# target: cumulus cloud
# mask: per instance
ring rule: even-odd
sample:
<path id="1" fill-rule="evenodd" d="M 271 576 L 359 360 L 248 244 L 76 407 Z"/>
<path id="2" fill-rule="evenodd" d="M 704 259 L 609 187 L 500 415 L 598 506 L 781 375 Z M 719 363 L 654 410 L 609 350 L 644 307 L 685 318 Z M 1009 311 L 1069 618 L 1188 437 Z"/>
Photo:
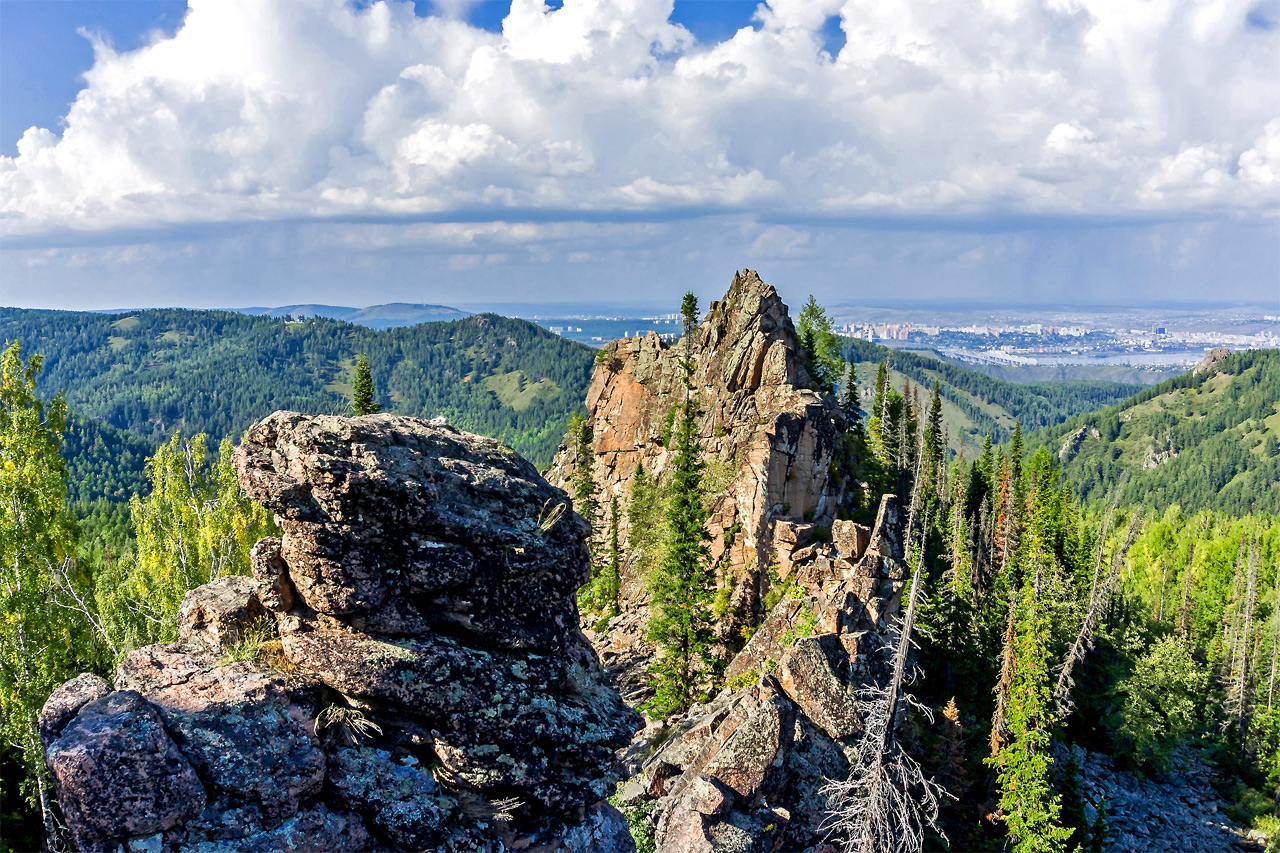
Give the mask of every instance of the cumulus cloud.
<path id="1" fill-rule="evenodd" d="M 1275 211 L 1280 180 L 1280 111 L 1273 79 L 1280 56 L 1280 31 L 1250 24 L 1253 1 L 992 0 L 970 5 L 940 0 L 776 0 L 759 6 L 753 25 L 716 44 L 704 44 L 670 19 L 672 0 L 568 0 L 552 11 L 539 0 L 515 0 L 499 34 L 472 27 L 460 19 L 466 0 L 436 2 L 437 15 L 417 18 L 410 2 L 379 2 L 360 8 L 342 0 L 190 0 L 185 22 L 173 36 L 125 53 L 96 41 L 95 61 L 60 133 L 31 127 L 19 141 L 17 157 L 0 157 L 0 236 L 12 240 L 52 233 L 224 222 L 329 219 L 667 217 L 692 213 L 767 211 L 776 218 L 1037 216 L 1150 217 Z M 847 39 L 835 57 L 824 50 L 822 30 L 835 17 Z M 771 251 L 798 251 L 805 244 L 789 237 L 768 240 Z"/>

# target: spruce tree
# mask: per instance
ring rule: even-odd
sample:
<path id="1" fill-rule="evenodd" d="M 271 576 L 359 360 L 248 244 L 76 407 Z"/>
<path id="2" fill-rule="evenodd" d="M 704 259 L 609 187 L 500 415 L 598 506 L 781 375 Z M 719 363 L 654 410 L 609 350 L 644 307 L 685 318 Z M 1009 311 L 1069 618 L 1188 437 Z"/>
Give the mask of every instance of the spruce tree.
<path id="1" fill-rule="evenodd" d="M 860 398 L 857 379 L 856 364 L 851 358 L 848 362 L 841 398 L 841 405 L 849 426 L 849 430 L 859 435 L 866 436 L 865 416 L 860 404 Z"/>
<path id="2" fill-rule="evenodd" d="M 374 414 L 381 412 L 381 407 L 375 400 L 375 390 L 367 354 L 361 354 L 357 357 L 351 404 L 356 416 Z"/>
<path id="3" fill-rule="evenodd" d="M 619 610 L 621 561 L 621 553 L 619 541 L 619 498 L 615 495 L 610 498 L 609 521 L 608 558 L 602 572 L 602 588 L 600 597 L 605 613 L 610 616 L 618 615 Z"/>
<path id="4" fill-rule="evenodd" d="M 645 709 L 661 720 L 688 708 L 695 701 L 710 664 L 714 637 L 711 627 L 715 580 L 709 562 L 708 538 L 702 494 L 703 463 L 698 442 L 698 404 L 693 392 L 694 367 L 690 344 L 697 308 L 693 294 L 686 294 L 682 307 L 685 324 L 685 356 L 682 360 L 685 392 L 678 414 L 673 445 L 675 453 L 671 463 L 671 496 L 667 511 L 667 540 L 662 560 L 648 578 L 652 604 L 648 635 L 657 648 L 657 658 L 651 668 L 654 695 Z"/>
<path id="5" fill-rule="evenodd" d="M 589 612 L 601 611 L 601 603 L 598 599 L 601 566 L 598 558 L 597 533 L 600 511 L 600 506 L 595 478 L 595 454 L 592 431 L 586 420 L 576 416 L 571 422 L 570 429 L 575 438 L 576 460 L 572 481 L 574 492 L 575 509 L 590 525 L 590 533 L 587 541 L 591 570 L 591 581 L 579 592 L 579 606 Z"/>
<path id="6" fill-rule="evenodd" d="M 1012 647 L 1006 650 L 1010 664 L 1007 707 L 1003 711 L 1008 738 L 993 739 L 999 750 L 985 762 L 996 769 L 1001 796 L 999 803 L 1015 853 L 1060 853 L 1073 830 L 1060 824 L 1061 802 L 1052 785 L 1052 758 L 1049 750 L 1052 724 L 1049 655 L 1050 626 L 1039 593 L 1045 561 L 1051 559 L 1033 542 L 1033 553 L 1028 556 L 1024 582 L 1013 613 Z"/>
<path id="7" fill-rule="evenodd" d="M 946 450 L 943 432 L 942 411 L 939 382 L 935 382 L 924 433 L 924 462 L 926 478 L 930 483 L 937 479 L 946 455 Z"/>

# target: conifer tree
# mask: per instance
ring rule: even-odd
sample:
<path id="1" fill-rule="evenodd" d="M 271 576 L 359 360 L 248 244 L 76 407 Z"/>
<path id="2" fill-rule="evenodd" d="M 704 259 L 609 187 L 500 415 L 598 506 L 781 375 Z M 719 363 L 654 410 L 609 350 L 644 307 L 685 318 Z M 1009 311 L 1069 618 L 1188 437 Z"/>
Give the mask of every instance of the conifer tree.
<path id="1" fill-rule="evenodd" d="M 860 403 L 860 398 L 857 378 L 856 363 L 850 358 L 847 365 L 841 399 L 841 405 L 849 425 L 849 429 L 856 434 L 866 436 L 865 416 Z"/>
<path id="2" fill-rule="evenodd" d="M 1050 628 L 1037 599 L 1034 578 L 1028 577 L 1024 582 L 1016 610 L 1012 674 L 1006 720 L 1010 739 L 986 762 L 996 769 L 1001 796 L 999 804 L 1015 853 L 1060 853 L 1073 830 L 1060 824 L 1061 803 L 1051 784 L 1052 759 L 1049 752 L 1051 717 L 1047 638 Z"/>
<path id="3" fill-rule="evenodd" d="M 351 405 L 357 416 L 375 414 L 381 411 L 381 407 L 376 401 L 375 389 L 367 354 L 361 353 L 357 359 Z"/>
<path id="4" fill-rule="evenodd" d="M 603 567 L 598 550 L 600 505 L 595 477 L 595 452 L 591 427 L 585 419 L 576 416 L 571 422 L 570 429 L 575 438 L 576 459 L 572 481 L 573 485 L 575 509 L 590 525 L 590 533 L 587 541 L 591 571 L 591 581 L 579 591 L 579 606 L 589 612 L 600 612 L 604 606 L 599 597 Z"/>
<path id="5" fill-rule="evenodd" d="M 615 494 L 610 500 L 607 562 L 602 575 L 603 583 L 601 598 L 606 612 L 611 616 L 616 615 L 619 611 L 621 560 L 621 552 L 619 542 L 619 499 Z"/>
<path id="6" fill-rule="evenodd" d="M 652 604 L 648 635 L 657 648 L 657 658 L 651 669 L 654 696 L 645 708 L 660 720 L 686 709 L 695 701 L 709 668 L 714 637 L 711 627 L 715 580 L 710 566 L 702 491 L 703 464 L 698 438 L 698 405 L 692 386 L 694 370 L 690 342 L 697 311 L 695 298 L 687 293 L 682 306 L 685 329 L 685 357 L 681 360 L 686 392 L 677 417 L 671 473 L 671 496 L 667 511 L 667 542 L 662 560 L 648 578 Z"/>
<path id="7" fill-rule="evenodd" d="M 924 432 L 924 465 L 927 482 L 936 482 L 947 453 L 943 433 L 942 410 L 939 384 L 936 379 Z"/>
<path id="8" fill-rule="evenodd" d="M 841 355 L 839 338 L 832 329 L 830 319 L 824 309 L 819 305 L 811 294 L 799 314 L 797 323 L 799 340 L 806 353 L 806 367 L 822 392 L 833 393 L 840 378 L 843 359 Z"/>

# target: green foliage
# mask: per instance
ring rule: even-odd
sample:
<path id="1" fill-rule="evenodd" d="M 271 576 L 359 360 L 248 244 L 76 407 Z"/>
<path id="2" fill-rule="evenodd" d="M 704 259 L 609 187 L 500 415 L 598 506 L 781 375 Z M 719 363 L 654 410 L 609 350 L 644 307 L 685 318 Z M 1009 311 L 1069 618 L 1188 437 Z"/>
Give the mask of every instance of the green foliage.
<path id="1" fill-rule="evenodd" d="M 667 508 L 670 496 L 667 490 L 649 475 L 641 463 L 637 463 L 627 504 L 628 544 L 634 558 L 637 574 L 647 578 L 654 572 L 663 554 L 667 533 Z"/>
<path id="2" fill-rule="evenodd" d="M 374 384 L 367 354 L 361 353 L 357 358 L 352 386 L 351 406 L 357 416 L 375 414 L 381 411 L 381 406 L 377 403 Z"/>
<path id="3" fill-rule="evenodd" d="M 1119 685 L 1118 692 L 1124 695 L 1122 732 L 1132 742 L 1137 758 L 1161 771 L 1167 770 L 1171 753 L 1196 727 L 1200 719 L 1200 707 L 1208 682 L 1208 673 L 1192 657 L 1184 640 L 1174 637 L 1167 637 L 1154 644 L 1138 662 L 1132 674 Z"/>
<path id="4" fill-rule="evenodd" d="M 690 386 L 694 367 L 687 355 L 683 362 L 686 391 L 679 415 L 674 438 L 675 453 L 671 463 L 671 494 L 667 509 L 666 542 L 662 560 L 648 578 L 652 609 L 647 634 L 656 647 L 656 660 L 650 669 L 655 694 L 646 707 L 657 718 L 664 719 L 687 708 L 699 697 L 701 684 L 706 683 L 713 660 L 712 607 L 716 583 L 710 566 L 702 483 L 704 467 L 698 442 L 698 404 Z M 691 313 L 684 309 L 687 341 L 690 333 Z M 691 302 L 687 295 L 683 309 Z"/>
<path id="5" fill-rule="evenodd" d="M 821 391 L 834 393 L 845 372 L 845 364 L 840 339 L 832 329 L 831 322 L 825 310 L 817 304 L 815 298 L 810 294 L 798 317 L 797 324 L 798 337 L 806 355 L 806 367 Z"/>
<path id="6" fill-rule="evenodd" d="M 1143 385 L 1098 381 L 1061 381 L 1026 383 L 1007 382 L 924 354 L 891 348 L 856 339 L 843 339 L 844 354 L 850 359 L 864 365 L 882 363 L 897 377 L 906 377 L 927 387 L 938 380 L 946 414 L 955 420 L 951 438 L 974 448 L 980 446 L 985 433 L 990 432 L 997 441 L 1008 440 L 1015 419 L 1029 429 L 1054 426 L 1069 418 L 1123 401 L 1143 389 Z M 895 383 L 899 379 L 889 376 L 889 383 Z"/>
<path id="7" fill-rule="evenodd" d="M 68 405 L 79 415 L 145 442 L 143 456 L 180 426 L 187 434 L 236 435 L 276 408 L 329 414 L 348 411 L 355 355 L 366 352 L 387 410 L 426 417 L 444 416 L 453 426 L 502 439 L 540 468 L 549 465 L 573 413 L 582 411 L 595 351 L 528 323 L 491 314 L 380 331 L 320 317 L 301 322 L 217 311 L 145 310 L 131 315 L 49 311 L 0 308 L 0 336 L 40 343 L 47 367 L 40 379 L 42 394 L 65 388 Z M 137 452 L 119 465 L 101 466 L 111 455 L 98 451 L 89 462 L 79 463 L 75 435 L 68 439 L 70 471 L 102 474 L 84 487 L 96 494 L 114 491 L 118 500 L 128 498 L 128 480 L 141 481 Z M 485 380 L 518 372 L 527 379 L 528 389 L 507 403 Z M 93 499 L 94 495 L 73 494 L 73 500 Z M 83 443 L 93 451 L 96 436 Z"/>
<path id="8" fill-rule="evenodd" d="M 618 792 L 608 797 L 608 802 L 620 811 L 627 821 L 628 829 L 634 843 L 636 853 L 656 853 L 657 850 L 653 825 L 654 819 L 653 815 L 654 803 L 646 800 L 641 800 L 633 804 L 623 802 Z"/>
<path id="9" fill-rule="evenodd" d="M 240 662 L 256 665 L 262 662 L 267 652 L 267 647 L 277 636 L 277 629 L 273 618 L 263 617 L 244 627 L 237 639 L 226 647 L 219 664 L 224 665 Z"/>
<path id="10" fill-rule="evenodd" d="M 97 584 L 97 605 L 107 639 L 118 653 L 152 642 L 172 641 L 175 636 L 174 618 L 186 592 L 223 575 L 249 574 L 249 550 L 258 539 L 277 532 L 268 512 L 243 496 L 230 461 L 232 446 L 229 440 L 222 441 L 216 458 L 211 458 L 203 433 L 185 441 L 176 433 L 146 464 L 152 492 L 144 498 L 134 497 L 129 506 L 137 546 L 132 557 L 104 568 Z"/>
<path id="11" fill-rule="evenodd" d="M 1038 606 L 1034 582 L 1028 581 L 1023 588 L 1018 606 L 1013 671 L 1007 714 L 1009 740 L 987 763 L 997 770 L 1001 797 L 999 803 L 1015 853 L 1054 853 L 1062 850 L 1073 830 L 1060 824 L 1061 801 L 1051 785 L 1052 758 L 1049 753 L 1051 718 L 1050 709 L 1049 655 L 1045 642 L 1049 623 Z"/>
<path id="12" fill-rule="evenodd" d="M 64 466 L 59 451 L 66 420 L 66 405 L 60 394 L 48 403 L 37 397 L 36 378 L 43 364 L 40 355 L 32 355 L 24 361 L 20 344 L 14 340 L 0 355 L 0 742 L 16 748 L 37 789 L 24 792 L 44 802 L 46 775 L 37 729 L 38 714 L 51 689 L 79 671 L 81 659 L 90 642 L 80 623 L 66 617 L 55 605 L 62 596 L 56 577 L 68 575 L 66 567 L 74 555 L 76 532 L 65 506 Z"/>

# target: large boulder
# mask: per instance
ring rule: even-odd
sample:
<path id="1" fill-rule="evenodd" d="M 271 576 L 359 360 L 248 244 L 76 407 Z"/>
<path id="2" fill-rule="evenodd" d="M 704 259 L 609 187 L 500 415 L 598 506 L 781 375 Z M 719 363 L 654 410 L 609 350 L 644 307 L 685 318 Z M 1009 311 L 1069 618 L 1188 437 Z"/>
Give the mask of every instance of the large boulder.
<path id="1" fill-rule="evenodd" d="M 166 730 L 159 713 L 137 692 L 120 690 L 90 701 L 52 739 L 45 753 L 66 822 L 82 853 L 113 849 L 118 839 L 149 835 L 171 829 L 201 814 L 207 796 L 198 776 Z"/>
<path id="2" fill-rule="evenodd" d="M 579 628 L 574 593 L 589 576 L 585 523 L 571 510 L 568 498 L 504 445 L 438 423 L 390 415 L 345 418 L 278 412 L 251 428 L 233 459 L 242 487 L 274 513 L 283 535 L 258 542 L 251 556 L 253 578 L 224 578 L 188 593 L 178 616 L 179 643 L 138 648 L 122 661 L 112 685 L 86 674 L 52 694 L 41 720 L 46 755 L 68 824 L 83 849 L 284 850 L 444 850 L 627 851 L 632 847 L 623 816 L 604 802 L 622 773 L 616 754 L 641 723 L 606 681 L 597 659 Z"/>

